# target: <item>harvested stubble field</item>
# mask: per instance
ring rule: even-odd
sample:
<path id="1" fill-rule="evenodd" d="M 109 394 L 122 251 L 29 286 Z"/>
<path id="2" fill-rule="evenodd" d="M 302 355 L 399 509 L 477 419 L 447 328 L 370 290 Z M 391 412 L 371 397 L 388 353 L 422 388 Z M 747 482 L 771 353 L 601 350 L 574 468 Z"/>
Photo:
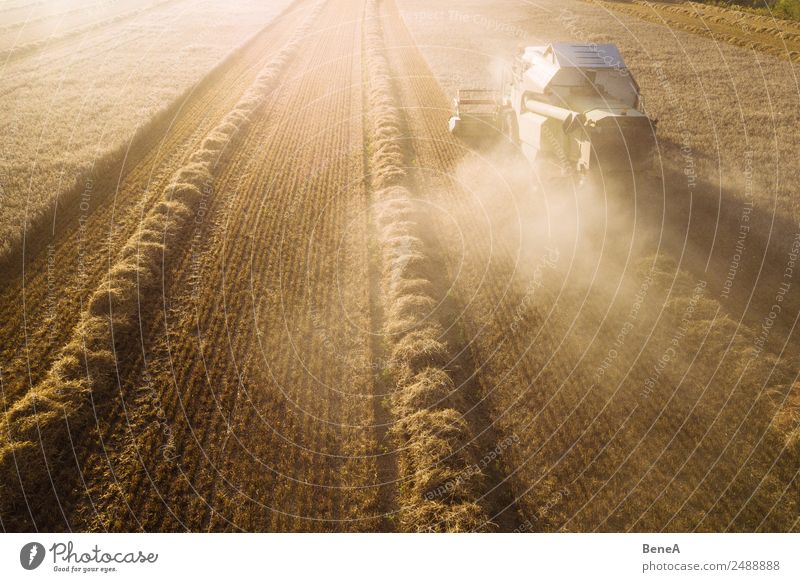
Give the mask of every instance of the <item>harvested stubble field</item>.
<path id="1" fill-rule="evenodd" d="M 23 244 L 45 245 L 52 237 L 54 220 L 61 220 L 60 206 L 54 207 L 56 199 L 63 199 L 63 211 L 71 211 L 71 203 L 87 189 L 87 181 L 116 180 L 126 166 L 137 164 L 146 153 L 156 150 L 165 133 L 162 129 L 154 141 L 149 139 L 170 122 L 199 82 L 212 76 L 208 70 L 282 11 L 289 1 L 278 1 L 265 7 L 255 0 L 238 2 L 234 8 L 219 0 L 189 1 L 175 0 L 151 4 L 127 18 L 112 20 L 78 33 L 39 37 L 40 49 L 26 52 L 16 39 L 13 46 L 24 54 L 0 55 L 0 109 L 3 113 L 0 131 L 0 185 L 0 265 L 18 261 Z M 31 230 L 31 240 L 21 241 L 26 228 Z"/>
<path id="2" fill-rule="evenodd" d="M 51 42 L 8 57 L 2 70 L 3 134 L 1 169 L 3 243 L 0 346 L 0 524 L 4 530 L 151 531 L 797 531 L 800 500 L 796 320 L 800 311 L 795 279 L 800 248 L 792 173 L 798 173 L 796 67 L 786 60 L 633 17 L 597 3 L 543 1 L 534 6 L 507 0 L 425 3 L 420 0 L 305 0 L 262 8 L 253 3 L 128 2 L 88 17 L 89 0 L 57 14 L 2 8 L 0 34 L 12 30 L 24 17 L 41 24 L 64 20 Z M 617 42 L 644 91 L 648 113 L 659 118 L 660 171 L 588 194 L 540 183 L 508 146 L 474 148 L 447 133 L 450 94 L 459 86 L 492 84 L 500 61 L 519 45 L 561 40 Z M 108 51 L 116 51 L 119 70 L 105 65 Z"/>
<path id="3" fill-rule="evenodd" d="M 0 24 L 0 50 L 4 57 L 19 56 L 42 48 L 58 40 L 65 39 L 114 22 L 129 18 L 152 9 L 173 0 L 125 0 L 119 1 L 99 0 L 80 0 L 61 2 L 57 1 L 33 3 L 9 8 L 2 12 L 2 24 Z"/>
<path id="4" fill-rule="evenodd" d="M 763 15 L 695 2 L 651 2 L 647 0 L 619 1 L 591 0 L 604 9 L 615 10 L 676 29 L 690 32 L 713 40 L 767 53 L 796 63 L 800 61 L 800 22 L 789 20 L 783 20 L 775 16 Z"/>

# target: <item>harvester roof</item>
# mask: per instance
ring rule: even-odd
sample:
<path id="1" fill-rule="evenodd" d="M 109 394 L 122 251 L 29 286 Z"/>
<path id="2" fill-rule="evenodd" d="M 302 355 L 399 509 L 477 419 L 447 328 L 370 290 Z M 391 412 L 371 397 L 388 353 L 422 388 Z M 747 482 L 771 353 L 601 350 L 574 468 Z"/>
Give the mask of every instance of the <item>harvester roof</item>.
<path id="1" fill-rule="evenodd" d="M 610 96 L 620 100 L 628 107 L 636 107 L 638 88 L 635 82 L 627 73 L 627 68 L 616 46 L 612 44 L 583 44 L 559 42 L 546 45 L 525 47 L 521 60 L 526 63 L 524 75 L 526 90 L 538 93 L 547 93 L 557 88 L 571 88 L 571 94 L 575 95 L 601 85 Z"/>
<path id="2" fill-rule="evenodd" d="M 616 46 L 612 44 L 580 44 L 560 42 L 544 46 L 528 47 L 526 53 L 530 50 L 540 54 L 542 58 L 559 67 L 571 67 L 591 69 L 616 68 L 625 68 L 624 62 Z"/>

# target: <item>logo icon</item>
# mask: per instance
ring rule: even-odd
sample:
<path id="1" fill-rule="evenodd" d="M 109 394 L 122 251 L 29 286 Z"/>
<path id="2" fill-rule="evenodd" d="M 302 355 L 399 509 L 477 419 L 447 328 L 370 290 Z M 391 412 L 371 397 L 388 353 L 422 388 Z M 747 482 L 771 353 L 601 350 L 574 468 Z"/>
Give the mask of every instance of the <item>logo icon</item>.
<path id="1" fill-rule="evenodd" d="M 27 570 L 33 570 L 40 566 L 45 557 L 45 549 L 43 545 L 37 542 L 30 542 L 23 546 L 20 552 L 20 562 L 23 568 Z"/>

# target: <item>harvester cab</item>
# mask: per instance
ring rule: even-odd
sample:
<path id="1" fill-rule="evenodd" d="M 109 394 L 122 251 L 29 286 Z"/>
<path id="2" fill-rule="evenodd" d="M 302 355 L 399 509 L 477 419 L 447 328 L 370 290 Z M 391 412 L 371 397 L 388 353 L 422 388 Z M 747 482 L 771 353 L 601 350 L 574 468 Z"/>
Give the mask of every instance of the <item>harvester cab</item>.
<path id="1" fill-rule="evenodd" d="M 519 146 L 522 152 L 538 171 L 546 174 L 584 176 L 597 172 L 605 175 L 643 172 L 650 167 L 655 146 L 655 123 L 643 111 L 640 90 L 614 44 L 555 43 L 548 45 L 527 47 L 518 54 L 507 72 L 500 92 L 473 89 L 459 92 L 454 104 L 455 114 L 450 121 L 451 132 L 465 134 L 502 132 L 509 141 Z"/>

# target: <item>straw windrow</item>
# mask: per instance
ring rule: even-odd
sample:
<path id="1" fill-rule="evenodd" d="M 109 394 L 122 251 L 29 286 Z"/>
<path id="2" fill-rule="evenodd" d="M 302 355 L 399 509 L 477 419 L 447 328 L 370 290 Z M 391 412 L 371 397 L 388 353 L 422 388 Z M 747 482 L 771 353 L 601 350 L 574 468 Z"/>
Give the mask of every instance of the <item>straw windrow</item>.
<path id="1" fill-rule="evenodd" d="M 91 422 L 94 406 L 105 397 L 117 381 L 117 341 L 136 329 L 140 305 L 161 280 L 163 266 L 169 264 L 180 245 L 166 242 L 181 240 L 181 235 L 190 228 L 204 198 L 214 195 L 214 181 L 218 160 L 250 123 L 260 106 L 265 103 L 278 81 L 281 72 L 299 48 L 322 6 L 319 2 L 295 32 L 292 38 L 264 68 L 236 105 L 206 137 L 185 166 L 176 172 L 163 193 L 163 200 L 151 209 L 142 221 L 137 231 L 126 243 L 100 285 L 91 296 L 69 343 L 65 346 L 44 379 L 8 410 L 0 422 L 0 508 L 12 507 L 26 501 L 31 504 L 31 494 L 47 484 L 51 476 L 61 467 L 74 461 L 69 446 Z"/>
<path id="2" fill-rule="evenodd" d="M 458 390 L 448 369 L 454 363 L 436 312 L 443 284 L 437 271 L 416 204 L 408 189 L 403 147 L 403 117 L 396 105 L 376 1 L 372 0 L 367 4 L 366 46 L 371 130 L 373 138 L 373 152 L 369 161 L 375 204 L 374 219 L 381 249 L 382 275 L 382 299 L 386 315 L 383 332 L 389 345 L 391 375 L 395 387 L 391 400 L 391 409 L 396 421 L 393 431 L 398 440 L 400 475 L 401 527 L 408 531 L 466 531 L 485 530 L 490 526 L 486 511 L 474 500 L 479 499 L 485 477 L 473 461 L 471 430 L 461 412 L 466 409 L 463 396 Z"/>

